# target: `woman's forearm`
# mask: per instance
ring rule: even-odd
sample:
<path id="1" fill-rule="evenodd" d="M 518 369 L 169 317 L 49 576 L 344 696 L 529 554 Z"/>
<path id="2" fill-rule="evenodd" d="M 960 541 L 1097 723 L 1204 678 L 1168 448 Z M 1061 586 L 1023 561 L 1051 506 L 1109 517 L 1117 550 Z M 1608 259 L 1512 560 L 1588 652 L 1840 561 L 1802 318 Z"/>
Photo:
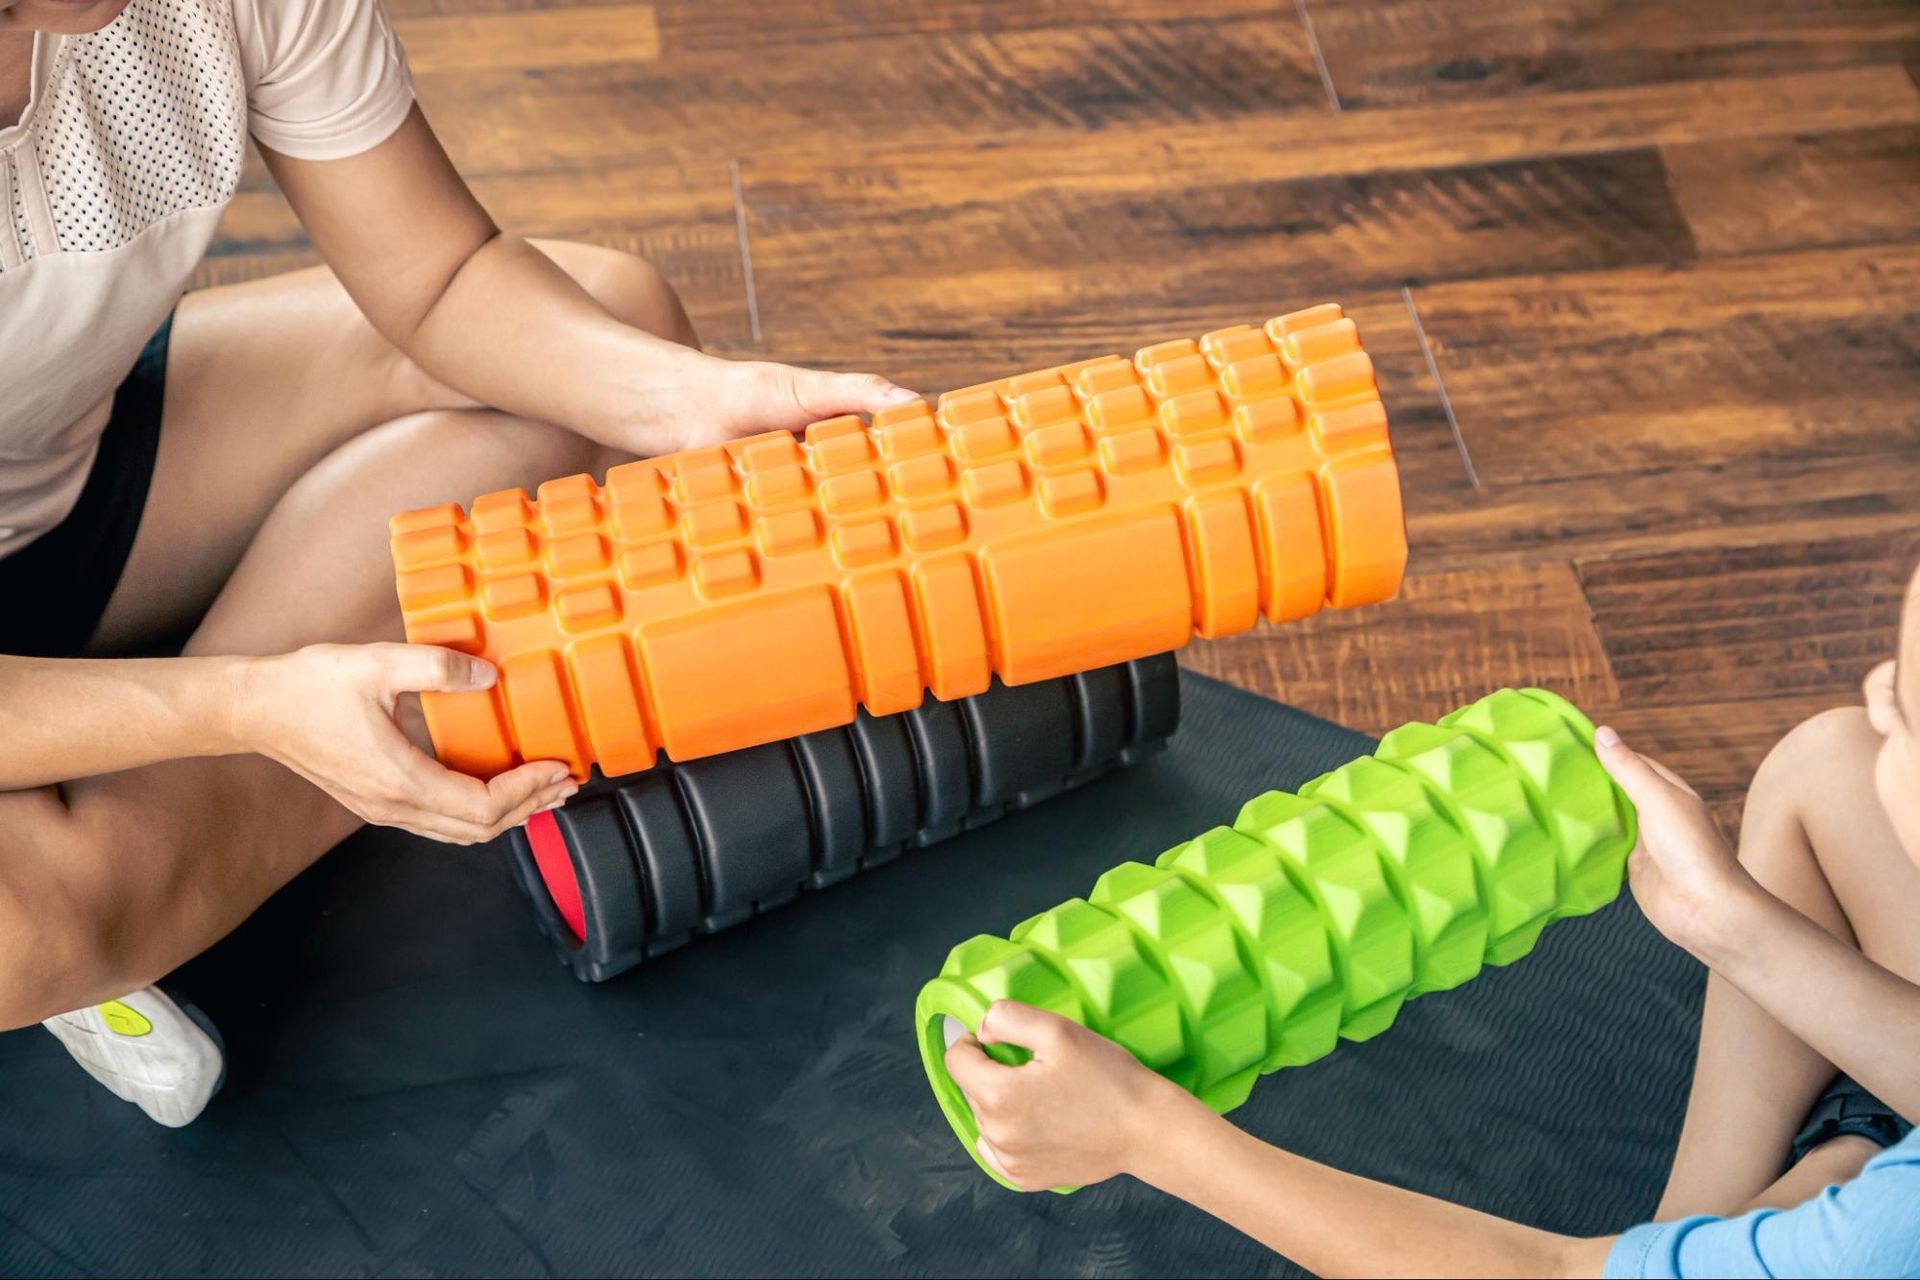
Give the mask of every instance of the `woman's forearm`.
<path id="1" fill-rule="evenodd" d="M 1210 1213 L 1319 1275 L 1600 1276 L 1612 1238 L 1587 1239 L 1558 1235 L 1330 1168 L 1261 1142 L 1209 1112 L 1185 1116 L 1157 1128 L 1163 1145 L 1143 1157 L 1134 1173 L 1143 1180 Z"/>
<path id="2" fill-rule="evenodd" d="M 244 750 L 234 730 L 230 708 L 248 660 L 224 657 L 120 660 L 68 660 L 0 656 L 0 790 L 24 789 L 181 758 L 227 754 Z"/>
<path id="3" fill-rule="evenodd" d="M 1760 890 L 1730 906 L 1723 921 L 1697 950 L 1701 959 L 1787 1029 L 1902 1114 L 1920 1116 L 1920 987 L 1889 971 L 1771 894 Z"/>
<path id="4" fill-rule="evenodd" d="M 622 425 L 646 420 L 649 400 L 661 387 L 684 385 L 712 375 L 719 362 L 689 348 L 619 322 L 549 257 L 518 237 L 500 234 L 485 240 L 463 264 L 413 330 L 405 347 L 416 363 L 442 381 L 484 404 L 569 427 L 608 444 L 615 441 Z"/>

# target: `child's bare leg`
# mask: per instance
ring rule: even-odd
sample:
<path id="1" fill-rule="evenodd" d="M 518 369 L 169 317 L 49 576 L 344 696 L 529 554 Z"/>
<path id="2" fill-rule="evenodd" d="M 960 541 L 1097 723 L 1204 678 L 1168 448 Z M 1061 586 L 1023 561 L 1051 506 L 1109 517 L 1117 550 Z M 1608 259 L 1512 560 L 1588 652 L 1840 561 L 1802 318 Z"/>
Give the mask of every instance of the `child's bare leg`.
<path id="1" fill-rule="evenodd" d="M 1803 1203 L 1826 1187 L 1850 1181 L 1872 1157 L 1882 1149 L 1875 1141 L 1857 1135 L 1843 1134 L 1813 1149 L 1772 1184 L 1740 1207 L 1742 1212 L 1765 1208 L 1785 1209 Z"/>
<path id="2" fill-rule="evenodd" d="M 1740 859 L 1768 890 L 1895 973 L 1920 980 L 1920 932 L 1911 927 L 1920 909 L 1920 875 L 1899 844 L 1873 789 L 1874 759 L 1881 742 L 1859 707 L 1823 713 L 1797 727 L 1768 755 L 1749 790 L 1740 839 Z M 1764 1194 L 1774 1194 L 1796 1131 L 1835 1068 L 1731 985 L 1714 975 L 1709 980 L 1698 1058 L 1684 1125 L 1658 1219 L 1699 1212 L 1731 1214 Z M 1799 1183 L 1790 1175 L 1780 1186 L 1793 1191 Z"/>

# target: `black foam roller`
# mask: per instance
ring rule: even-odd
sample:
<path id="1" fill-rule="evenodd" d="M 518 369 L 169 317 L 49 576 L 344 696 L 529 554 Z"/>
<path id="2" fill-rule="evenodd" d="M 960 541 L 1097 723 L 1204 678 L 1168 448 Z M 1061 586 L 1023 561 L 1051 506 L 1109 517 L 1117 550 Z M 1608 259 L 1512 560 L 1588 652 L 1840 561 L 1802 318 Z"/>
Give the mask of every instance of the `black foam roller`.
<path id="1" fill-rule="evenodd" d="M 878 719 L 861 712 L 853 724 L 792 740 L 683 763 L 661 760 L 646 773 L 611 782 L 597 775 L 553 818 L 579 889 L 586 936 L 577 938 L 553 903 L 523 830 L 512 834 L 515 876 L 534 902 L 536 920 L 562 959 L 582 981 L 602 981 L 702 934 L 726 928 L 798 895 L 1001 816 L 1158 750 L 1178 724 L 1178 673 L 1171 654 L 1093 672 L 1010 689 L 996 680 L 986 693 L 949 703 L 929 699 L 913 710 Z"/>

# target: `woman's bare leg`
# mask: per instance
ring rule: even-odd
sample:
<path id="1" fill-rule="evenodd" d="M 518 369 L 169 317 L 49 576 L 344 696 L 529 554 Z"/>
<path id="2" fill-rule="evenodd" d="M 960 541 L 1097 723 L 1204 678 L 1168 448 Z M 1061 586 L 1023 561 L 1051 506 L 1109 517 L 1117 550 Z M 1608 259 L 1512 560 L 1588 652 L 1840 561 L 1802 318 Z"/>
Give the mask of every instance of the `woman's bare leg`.
<path id="1" fill-rule="evenodd" d="M 433 380 L 371 328 L 328 270 L 318 268 L 187 295 L 176 315 L 167 376 L 164 426 L 149 501 L 125 572 L 95 639 L 95 649 L 109 653 L 159 637 L 181 636 L 206 612 L 270 513 L 295 482 L 343 444 L 381 424 L 426 410 L 472 408 L 474 403 Z M 615 315 L 638 326 L 691 345 L 695 336 L 672 290 L 644 260 L 598 246 L 535 242 Z M 444 496 L 465 502 L 481 490 L 449 488 Z"/>
<path id="2" fill-rule="evenodd" d="M 1911 926 L 1920 911 L 1920 873 L 1901 848 L 1874 791 L 1873 762 L 1881 742 L 1859 707 L 1823 713 L 1797 727 L 1768 755 L 1750 788 L 1741 831 L 1740 859 L 1768 890 L 1894 972 L 1920 981 L 1920 935 Z M 1715 976 L 1709 979 L 1698 1058 L 1684 1126 L 1658 1218 L 1734 1212 L 1763 1196 L 1783 1173 L 1793 1137 L 1835 1068 L 1728 983 Z"/>
<path id="3" fill-rule="evenodd" d="M 398 638 L 399 628 L 386 549 L 385 520 L 396 511 L 605 466 L 607 452 L 558 428 L 472 407 L 403 410 L 384 423 L 362 420 L 435 391 L 419 373 L 362 363 L 359 374 L 391 373 L 397 389 L 365 392 L 344 354 L 358 339 L 319 330 L 311 354 L 329 364 L 339 392 L 324 400 L 289 348 L 240 342 L 247 324 L 202 306 L 198 320 L 184 307 L 173 368 L 226 369 L 237 395 L 222 405 L 198 376 L 175 381 L 149 515 L 100 638 L 104 649 L 130 644 L 201 617 L 186 645 L 188 653 L 271 653 L 314 642 Z M 148 985 L 229 931 L 265 898 L 356 827 L 358 820 L 298 776 L 258 756 L 179 761 L 0 797 L 0 889 L 32 903 L 47 927 L 31 946 L 13 949 L 0 1025 L 23 1025 Z M 304 274 L 289 281 L 282 303 L 298 297 L 324 307 L 327 282 Z M 235 352 L 279 351 L 288 361 L 247 370 Z M 646 271 L 600 261 L 616 283 L 658 279 Z M 235 339 L 218 362 L 202 343 L 216 334 Z M 681 336 L 690 337 L 676 302 L 661 308 Z M 286 398 L 274 412 L 274 380 L 287 379 Z M 171 417 L 182 405 L 208 414 L 199 420 Z"/>

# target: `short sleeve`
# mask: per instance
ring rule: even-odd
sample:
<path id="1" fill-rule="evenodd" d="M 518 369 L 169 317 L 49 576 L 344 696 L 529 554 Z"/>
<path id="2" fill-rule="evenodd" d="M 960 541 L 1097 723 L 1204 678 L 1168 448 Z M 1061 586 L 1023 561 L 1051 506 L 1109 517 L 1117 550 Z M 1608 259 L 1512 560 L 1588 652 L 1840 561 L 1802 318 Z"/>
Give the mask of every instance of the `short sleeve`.
<path id="1" fill-rule="evenodd" d="M 1789 1210 L 1762 1209 L 1734 1218 L 1703 1216 L 1638 1226 L 1622 1234 L 1609 1253 L 1604 1274 L 1608 1277 L 1720 1277 L 1805 1275 L 1810 1276 L 1920 1276 L 1920 1183 L 1920 1131 L 1870 1161 L 1852 1181 L 1831 1187 Z"/>
<path id="2" fill-rule="evenodd" d="M 388 138 L 405 119 L 413 103 L 413 90 L 404 52 L 378 0 L 232 0 L 249 98 L 249 131 L 265 147 L 294 158 L 312 160 L 340 159 L 366 152 Z"/>

